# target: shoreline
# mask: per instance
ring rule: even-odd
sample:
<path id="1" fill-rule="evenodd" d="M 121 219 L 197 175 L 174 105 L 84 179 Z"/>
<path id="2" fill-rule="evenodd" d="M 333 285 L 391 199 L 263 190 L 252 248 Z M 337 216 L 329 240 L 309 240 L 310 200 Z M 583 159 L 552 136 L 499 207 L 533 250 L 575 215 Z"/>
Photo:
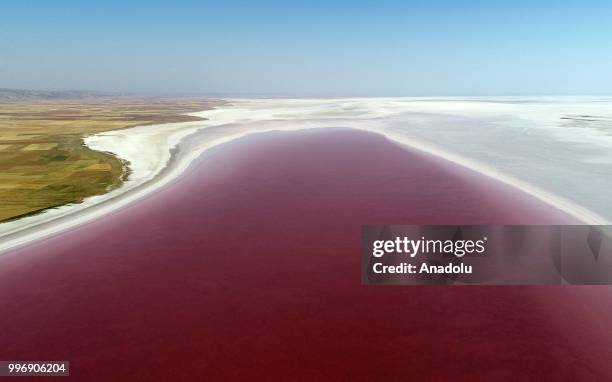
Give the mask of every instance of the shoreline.
<path id="1" fill-rule="evenodd" d="M 85 138 L 86 145 L 94 150 L 110 152 L 138 167 L 132 172 L 136 175 L 123 186 L 106 194 L 87 198 L 82 204 L 68 205 L 30 217 L 0 224 L 0 231 L 3 227 L 5 232 L 0 234 L 0 255 L 10 250 L 73 228 L 114 212 L 164 187 L 179 177 L 190 164 L 206 150 L 251 134 L 273 131 L 287 131 L 342 127 L 346 127 L 380 134 L 395 144 L 418 150 L 474 171 L 519 190 L 550 206 L 573 216 L 585 224 L 609 224 L 608 220 L 577 204 L 511 176 L 502 173 L 489 166 L 447 151 L 426 142 L 406 138 L 385 129 L 378 116 L 368 115 L 348 120 L 344 116 L 316 119 L 308 115 L 301 119 L 280 118 L 271 110 L 257 110 L 261 117 L 248 108 L 249 103 L 257 105 L 261 100 L 226 100 L 225 104 L 215 108 L 191 114 L 206 119 L 201 121 L 140 126 L 92 135 Z M 143 147 L 157 149 L 154 153 L 141 153 Z M 287 100 L 287 104 L 300 103 L 294 100 Z"/>

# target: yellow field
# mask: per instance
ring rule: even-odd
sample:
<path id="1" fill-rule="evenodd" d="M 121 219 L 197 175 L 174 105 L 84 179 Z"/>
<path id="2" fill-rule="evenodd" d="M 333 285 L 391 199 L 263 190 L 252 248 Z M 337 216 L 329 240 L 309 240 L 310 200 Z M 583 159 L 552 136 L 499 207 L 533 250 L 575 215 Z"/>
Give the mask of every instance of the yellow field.
<path id="1" fill-rule="evenodd" d="M 91 150 L 83 145 L 83 135 L 139 125 L 186 121 L 198 119 L 181 114 L 205 109 L 211 106 L 211 102 L 203 99 L 189 98 L 179 98 L 173 99 L 116 97 L 102 99 L 80 100 L 10 102 L 0 103 L 0 221 L 13 219 L 65 204 L 81 202 L 85 197 L 104 193 L 120 185 L 126 173 L 125 164 L 112 155 Z"/>

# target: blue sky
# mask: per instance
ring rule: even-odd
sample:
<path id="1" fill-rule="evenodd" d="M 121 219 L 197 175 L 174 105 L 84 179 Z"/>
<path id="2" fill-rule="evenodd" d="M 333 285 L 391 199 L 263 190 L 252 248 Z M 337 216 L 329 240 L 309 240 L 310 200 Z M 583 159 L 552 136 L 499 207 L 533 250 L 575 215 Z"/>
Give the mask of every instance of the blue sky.
<path id="1" fill-rule="evenodd" d="M 302 95 L 493 95 L 516 94 L 612 94 L 612 2 L 606 1 L 324 1 L 61 1 L 0 0 L 0 87 L 43 89 L 86 89 L 123 92 Z"/>

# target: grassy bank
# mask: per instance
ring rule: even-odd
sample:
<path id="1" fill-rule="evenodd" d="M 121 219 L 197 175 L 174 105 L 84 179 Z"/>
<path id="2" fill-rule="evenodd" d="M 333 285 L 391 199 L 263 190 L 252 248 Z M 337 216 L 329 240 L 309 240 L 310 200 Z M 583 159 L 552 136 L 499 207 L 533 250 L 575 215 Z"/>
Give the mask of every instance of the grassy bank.
<path id="1" fill-rule="evenodd" d="M 117 97 L 110 98 L 83 100 L 22 101 L 0 103 L 0 221 L 14 219 L 68 203 L 77 203 L 89 196 L 101 194 L 119 186 L 126 174 L 126 164 L 111 154 L 98 152 L 85 147 L 82 138 L 88 134 L 140 125 L 187 121 L 198 119 L 182 114 L 205 109 L 212 104 L 204 99 L 182 98 L 173 99 Z"/>

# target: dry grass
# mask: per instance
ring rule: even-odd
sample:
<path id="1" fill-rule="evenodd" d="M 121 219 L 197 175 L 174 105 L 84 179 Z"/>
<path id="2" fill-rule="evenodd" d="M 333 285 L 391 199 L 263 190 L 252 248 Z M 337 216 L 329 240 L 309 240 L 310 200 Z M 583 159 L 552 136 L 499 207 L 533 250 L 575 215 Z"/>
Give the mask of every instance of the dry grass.
<path id="1" fill-rule="evenodd" d="M 81 202 L 85 197 L 104 193 L 120 185 L 125 174 L 125 164 L 112 155 L 91 150 L 83 145 L 83 136 L 88 134 L 140 125 L 187 121 L 198 119 L 181 114 L 205 109 L 211 106 L 211 102 L 203 99 L 189 98 L 165 99 L 119 97 L 113 98 L 80 100 L 10 102 L 0 103 L 0 221 L 13 219 L 65 204 Z"/>

